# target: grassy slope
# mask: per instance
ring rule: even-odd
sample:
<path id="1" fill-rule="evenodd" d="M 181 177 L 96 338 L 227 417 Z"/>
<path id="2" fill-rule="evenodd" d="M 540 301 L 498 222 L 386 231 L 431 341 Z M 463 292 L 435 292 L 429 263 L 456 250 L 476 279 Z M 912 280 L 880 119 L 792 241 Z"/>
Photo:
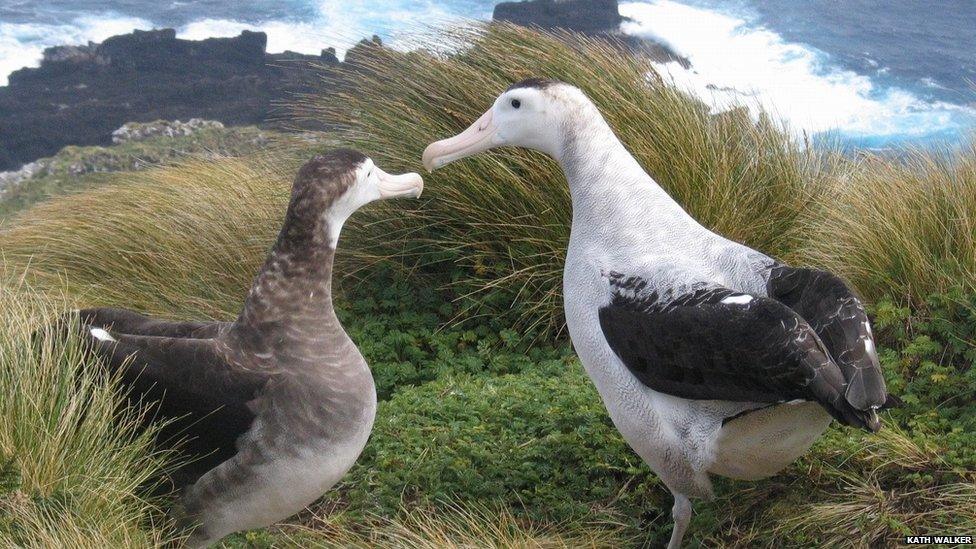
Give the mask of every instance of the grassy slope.
<path id="1" fill-rule="evenodd" d="M 38 160 L 40 167 L 33 177 L 0 191 L 0 220 L 54 196 L 85 190 L 98 185 L 107 180 L 102 174 L 109 172 L 141 170 L 168 164 L 194 157 L 214 157 L 247 155 L 269 147 L 280 146 L 284 139 L 295 146 L 298 142 L 279 133 L 252 127 L 203 128 L 188 136 L 172 137 L 160 136 L 106 147 L 94 146 L 67 146 L 52 157 Z"/>
<path id="2" fill-rule="evenodd" d="M 138 411 L 119 413 L 116 381 L 106 380 L 85 363 L 77 341 L 71 340 L 56 345 L 51 337 L 34 340 L 33 331 L 49 323 L 65 309 L 65 300 L 41 296 L 25 287 L 7 286 L 0 288 L 0 308 L 4 316 L 0 328 L 0 428 L 0 460 L 7 482 L 0 482 L 0 545 L 26 547 L 77 547 L 158 546 L 172 532 L 156 501 L 138 495 L 155 481 L 166 457 L 152 450 L 151 431 L 137 436 L 134 429 Z"/>
<path id="3" fill-rule="evenodd" d="M 976 527 L 973 480 L 973 413 L 963 405 L 973 388 L 971 309 L 927 306 L 908 313 L 896 306 L 908 299 L 917 306 L 952 283 L 972 284 L 973 250 L 965 200 L 976 186 L 971 150 L 944 166 L 923 154 L 903 167 L 875 160 L 852 165 L 828 153 L 804 150 L 778 129 L 732 117 L 709 118 L 698 103 L 660 84 L 642 85 L 643 65 L 597 43 L 562 41 L 506 26 L 484 33 L 471 31 L 440 38 L 474 44 L 469 54 L 447 59 L 377 50 L 363 60 L 371 70 L 354 77 L 361 93 L 307 98 L 296 110 L 301 116 L 329 116 L 348 123 L 340 138 L 372 154 L 385 169 L 413 168 L 426 141 L 461 130 L 511 80 L 535 73 L 583 84 L 639 160 L 705 224 L 781 257 L 828 264 L 846 274 L 870 297 L 896 296 L 879 307 L 879 318 L 887 318 L 885 364 L 891 385 L 914 400 L 888 420 L 894 428 L 879 438 L 835 428 L 812 452 L 772 480 L 756 483 L 717 482 L 718 503 L 696 505 L 695 539 L 723 545 L 811 545 L 828 541 L 882 543 L 901 533 Z M 301 526 L 237 537 L 233 543 L 342 545 L 342 539 L 422 547 L 439 536 L 496 536 L 483 524 L 498 522 L 545 537 L 601 547 L 626 538 L 658 543 L 667 537 L 670 501 L 651 473 L 618 438 L 564 340 L 527 347 L 525 341 L 544 341 L 561 326 L 558 284 L 569 214 L 565 184 L 552 163 L 531 152 L 507 151 L 459 164 L 429 178 L 425 199 L 415 206 L 376 204 L 353 218 L 343 237 L 339 270 L 368 278 L 362 285 L 346 285 L 343 319 L 374 368 L 383 402 L 369 449 L 345 481 Z M 171 317 L 228 318 L 233 315 L 281 219 L 291 173 L 308 151 L 281 150 L 237 159 L 198 162 L 111 177 L 96 189 L 36 206 L 13 219 L 0 234 L 7 288 L 25 281 L 46 293 L 66 291 L 70 302 L 124 305 Z M 54 516 L 70 525 L 82 524 L 102 533 L 108 524 L 86 525 L 81 510 L 98 502 L 98 491 L 79 494 Z M 877 198 L 893 174 L 928 185 L 924 194 L 907 184 L 891 186 L 911 201 Z M 94 477 L 101 491 L 133 495 L 132 482 Z M 913 231 L 897 231 L 874 222 L 900 217 L 915 222 Z M 11 361 L 26 378 L 39 375 L 22 353 Z M 10 412 L 21 422 L 49 417 L 33 409 Z M 26 329 L 4 337 L 1 348 L 23 345 Z M 127 524 L 144 523 L 151 511 L 132 507 Z M 863 246 L 893 246 L 888 254 L 851 253 Z M 53 358 L 47 369 L 71 373 L 71 361 Z M 31 449 L 2 448 L 22 462 Z M 61 470 L 85 462 L 61 455 Z M 376 261 L 395 267 L 394 272 L 362 266 Z M 875 212 L 867 222 L 858 217 L 867 205 Z M 18 524 L 49 515 L 31 511 Z M 893 263 L 871 263 L 881 254 Z"/>

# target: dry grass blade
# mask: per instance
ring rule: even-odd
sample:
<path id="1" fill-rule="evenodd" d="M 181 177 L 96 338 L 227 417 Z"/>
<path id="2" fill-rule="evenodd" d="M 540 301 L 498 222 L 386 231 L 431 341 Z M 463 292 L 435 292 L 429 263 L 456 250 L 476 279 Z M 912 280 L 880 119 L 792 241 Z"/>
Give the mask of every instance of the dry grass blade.
<path id="1" fill-rule="evenodd" d="M 307 547 L 338 548 L 457 549 L 595 549 L 619 547 L 629 542 L 621 525 L 612 523 L 567 525 L 559 524 L 538 524 L 518 517 L 509 510 L 480 505 L 454 503 L 435 510 L 421 507 L 405 508 L 398 518 L 373 517 L 366 525 L 342 524 L 326 519 L 291 536 L 295 544 Z"/>
<path id="2" fill-rule="evenodd" d="M 16 481 L 0 490 L 0 545 L 30 547 L 158 547 L 172 531 L 154 502 L 138 495 L 150 490 L 165 464 L 165 456 L 152 450 L 153 431 L 138 433 L 139 411 L 122 411 L 117 381 L 100 375 L 75 338 L 57 337 L 49 327 L 67 306 L 64 299 L 46 298 L 25 287 L 0 286 L 0 308 L 3 312 L 0 334 L 0 458 L 16 472 Z M 156 528 L 146 528 L 156 521 Z"/>
<path id="3" fill-rule="evenodd" d="M 805 262 L 821 265 L 845 276 L 871 300 L 887 295 L 910 300 L 919 306 L 931 294 L 944 292 L 951 287 L 960 285 L 971 292 L 976 286 L 976 141 L 956 152 L 914 151 L 902 160 L 868 157 L 851 173 L 849 178 L 837 180 L 829 195 L 833 198 L 814 211 L 806 223 L 809 234 L 801 251 Z"/>

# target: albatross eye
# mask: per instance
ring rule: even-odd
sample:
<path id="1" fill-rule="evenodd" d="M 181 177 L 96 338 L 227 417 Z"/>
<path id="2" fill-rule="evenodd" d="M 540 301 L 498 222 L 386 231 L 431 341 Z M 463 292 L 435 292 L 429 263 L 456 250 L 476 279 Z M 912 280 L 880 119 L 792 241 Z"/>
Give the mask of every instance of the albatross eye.
<path id="1" fill-rule="evenodd" d="M 512 107 L 516 109 L 520 108 L 521 104 L 520 100 L 516 99 L 512 99 L 511 104 Z"/>

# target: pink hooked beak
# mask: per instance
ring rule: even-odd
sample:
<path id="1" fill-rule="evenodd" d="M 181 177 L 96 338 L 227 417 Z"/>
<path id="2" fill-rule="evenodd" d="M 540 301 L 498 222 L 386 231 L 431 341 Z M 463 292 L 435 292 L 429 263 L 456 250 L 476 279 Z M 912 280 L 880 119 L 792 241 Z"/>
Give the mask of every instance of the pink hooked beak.
<path id="1" fill-rule="evenodd" d="M 432 143 L 426 147 L 422 157 L 425 168 L 431 171 L 452 162 L 489 149 L 500 144 L 497 135 L 497 128 L 492 119 L 492 110 L 488 110 L 468 128 L 456 136 Z"/>
<path id="2" fill-rule="evenodd" d="M 413 172 L 397 175 L 390 174 L 374 166 L 374 168 L 377 172 L 378 185 L 380 192 L 380 196 L 384 199 L 408 196 L 416 198 L 420 196 L 423 190 L 423 181 L 420 175 Z"/>

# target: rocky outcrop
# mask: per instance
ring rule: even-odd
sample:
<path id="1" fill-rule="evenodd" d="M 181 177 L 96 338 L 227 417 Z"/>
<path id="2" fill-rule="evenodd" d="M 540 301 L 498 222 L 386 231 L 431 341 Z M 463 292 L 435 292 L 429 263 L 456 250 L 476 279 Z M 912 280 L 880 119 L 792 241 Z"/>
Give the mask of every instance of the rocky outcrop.
<path id="1" fill-rule="evenodd" d="M 193 118 L 184 123 L 178 120 L 172 121 L 160 120 L 148 123 L 129 122 L 112 132 L 112 144 L 141 141 L 158 137 L 177 137 L 188 136 L 204 129 L 223 129 L 224 125 L 218 121 L 205 120 L 198 118 Z"/>
<path id="2" fill-rule="evenodd" d="M 46 159 L 39 159 L 39 160 L 25 164 L 17 170 L 13 171 L 0 172 L 0 200 L 2 200 L 5 189 L 18 185 L 36 176 L 45 174 L 47 169 L 48 163 Z"/>
<path id="3" fill-rule="evenodd" d="M 11 74 L 8 87 L 0 87 L 0 171 L 14 169 L 29 161 L 53 154 L 66 145 L 107 145 L 112 143 L 112 131 L 127 122 L 200 118 L 216 120 L 229 125 L 249 125 L 266 123 L 276 102 L 311 89 L 316 80 L 309 63 L 327 67 L 338 63 L 334 51 L 323 51 L 320 56 L 287 53 L 270 55 L 265 52 L 267 38 L 264 33 L 243 31 L 239 37 L 194 41 L 177 39 L 173 29 L 146 31 L 112 37 L 99 44 L 54 47 L 46 50 L 40 67 L 22 69 Z"/>
<path id="4" fill-rule="evenodd" d="M 617 0 L 533 0 L 517 2 L 503 2 L 495 6 L 492 18 L 497 21 L 506 21 L 525 26 L 533 26 L 544 29 L 565 29 L 590 35 L 616 33 L 623 19 L 619 13 Z"/>
<path id="5" fill-rule="evenodd" d="M 251 126 L 224 127 L 220 122 L 195 119 L 188 122 L 166 121 L 127 124 L 113 132 L 118 142 L 109 146 L 66 146 L 53 156 L 35 160 L 14 171 L 0 172 L 0 225 L 12 214 L 51 197 L 110 182 L 110 178 L 97 178 L 90 175 L 109 172 L 142 170 L 188 159 L 204 159 L 246 156 L 273 146 L 318 150 L 322 142 L 320 134 L 283 133 Z"/>
<path id="6" fill-rule="evenodd" d="M 688 68 L 688 60 L 680 56 L 667 45 L 622 34 L 619 29 L 624 19 L 619 13 L 618 0 L 526 0 L 499 3 L 494 10 L 492 20 L 510 22 L 518 25 L 548 30 L 563 29 L 591 36 L 603 36 L 612 37 L 616 43 L 623 44 L 631 51 L 645 55 L 656 61 L 663 62 L 676 61 Z"/>

